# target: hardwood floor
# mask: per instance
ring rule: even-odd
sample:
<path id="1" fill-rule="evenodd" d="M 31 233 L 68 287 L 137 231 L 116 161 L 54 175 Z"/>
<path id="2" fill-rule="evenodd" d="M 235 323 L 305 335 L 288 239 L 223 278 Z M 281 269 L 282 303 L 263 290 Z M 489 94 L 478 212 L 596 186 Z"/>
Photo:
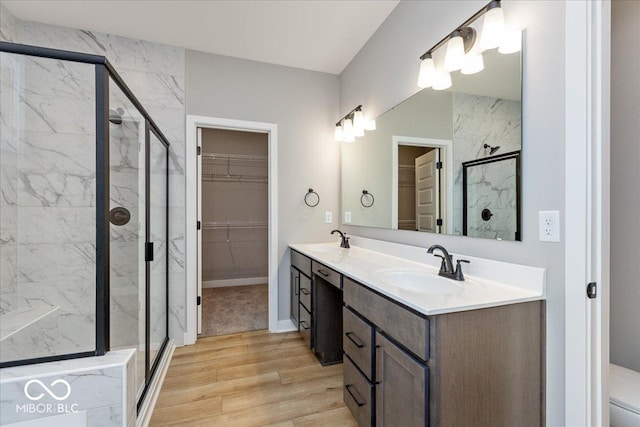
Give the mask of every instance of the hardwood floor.
<path id="1" fill-rule="evenodd" d="M 271 335 L 267 330 L 199 339 L 196 344 L 176 349 L 159 396 L 150 426 L 280 426 L 284 427 L 321 426 L 358 426 L 343 402 L 342 379 L 342 364 L 322 367 L 297 332 Z"/>

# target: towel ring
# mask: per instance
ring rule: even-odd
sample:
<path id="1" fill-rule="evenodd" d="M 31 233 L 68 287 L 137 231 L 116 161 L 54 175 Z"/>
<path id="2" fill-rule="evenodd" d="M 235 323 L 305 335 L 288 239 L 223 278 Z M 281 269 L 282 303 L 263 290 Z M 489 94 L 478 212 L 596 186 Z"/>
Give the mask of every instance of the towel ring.
<path id="1" fill-rule="evenodd" d="M 360 201 L 362 205 L 366 208 L 368 208 L 374 205 L 375 199 L 373 195 L 366 190 L 364 190 L 363 189 L 362 194 Z M 369 196 L 370 200 L 371 200 L 370 204 L 365 204 L 365 196 Z"/>
<path id="2" fill-rule="evenodd" d="M 308 191 L 305 196 L 304 199 L 305 204 L 310 207 L 314 207 L 318 205 L 320 201 L 320 198 L 318 194 L 311 188 L 309 188 Z M 315 203 L 309 201 L 309 197 L 312 196 L 311 200 L 313 200 L 313 196 L 312 195 L 316 196 L 315 197 Z"/>

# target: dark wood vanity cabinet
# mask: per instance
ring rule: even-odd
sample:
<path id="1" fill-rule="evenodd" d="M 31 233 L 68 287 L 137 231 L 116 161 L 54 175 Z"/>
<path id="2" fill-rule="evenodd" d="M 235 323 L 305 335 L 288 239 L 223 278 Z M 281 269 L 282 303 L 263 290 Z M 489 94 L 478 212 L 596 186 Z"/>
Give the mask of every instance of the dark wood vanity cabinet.
<path id="1" fill-rule="evenodd" d="M 343 281 L 344 307 L 343 343 L 345 355 L 344 401 L 361 426 L 544 426 L 544 302 L 536 301 L 460 312 L 426 316 L 345 277 Z M 369 386 L 373 397 L 371 401 L 367 400 Z"/>
<path id="2" fill-rule="evenodd" d="M 312 302 L 311 298 L 312 292 L 311 267 L 311 259 L 293 250 L 292 249 L 291 254 L 290 281 L 290 293 L 291 297 L 290 302 L 291 320 L 309 346 L 312 347 L 312 336 L 311 332 L 312 324 Z"/>

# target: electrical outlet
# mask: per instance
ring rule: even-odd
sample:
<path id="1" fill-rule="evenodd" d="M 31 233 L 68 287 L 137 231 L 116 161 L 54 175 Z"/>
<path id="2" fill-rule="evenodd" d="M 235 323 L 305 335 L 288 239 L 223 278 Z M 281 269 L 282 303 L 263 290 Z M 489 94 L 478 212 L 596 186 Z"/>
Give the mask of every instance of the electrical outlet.
<path id="1" fill-rule="evenodd" d="M 344 223 L 346 224 L 351 223 L 351 212 L 345 211 L 344 214 Z"/>
<path id="2" fill-rule="evenodd" d="M 559 211 L 539 211 L 539 240 L 549 242 L 560 242 L 560 218 Z"/>
<path id="3" fill-rule="evenodd" d="M 332 212 L 330 211 L 326 211 L 325 214 L 325 223 L 327 224 L 331 224 L 332 222 Z"/>

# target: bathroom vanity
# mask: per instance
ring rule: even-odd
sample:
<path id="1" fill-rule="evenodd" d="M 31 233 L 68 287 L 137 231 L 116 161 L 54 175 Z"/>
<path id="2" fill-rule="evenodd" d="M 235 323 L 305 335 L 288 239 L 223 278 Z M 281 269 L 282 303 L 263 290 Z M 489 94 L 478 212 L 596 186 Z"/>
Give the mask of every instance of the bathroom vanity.
<path id="1" fill-rule="evenodd" d="M 361 426 L 481 425 L 536 426 L 544 424 L 544 311 L 544 269 L 520 266 L 473 258 L 465 273 L 467 281 L 457 282 L 437 276 L 437 266 L 424 249 L 358 238 L 351 249 L 343 249 L 334 244 L 308 244 L 292 245 L 292 268 L 310 280 L 311 307 L 308 343 L 322 364 L 336 363 L 344 359 L 344 402 Z M 298 306 L 301 311 L 307 307 L 298 291 Z M 300 330 L 304 337 L 308 331 L 300 320 Z M 512 280 L 520 280 L 519 285 L 509 285 Z M 358 247 L 358 242 L 370 248 Z"/>

